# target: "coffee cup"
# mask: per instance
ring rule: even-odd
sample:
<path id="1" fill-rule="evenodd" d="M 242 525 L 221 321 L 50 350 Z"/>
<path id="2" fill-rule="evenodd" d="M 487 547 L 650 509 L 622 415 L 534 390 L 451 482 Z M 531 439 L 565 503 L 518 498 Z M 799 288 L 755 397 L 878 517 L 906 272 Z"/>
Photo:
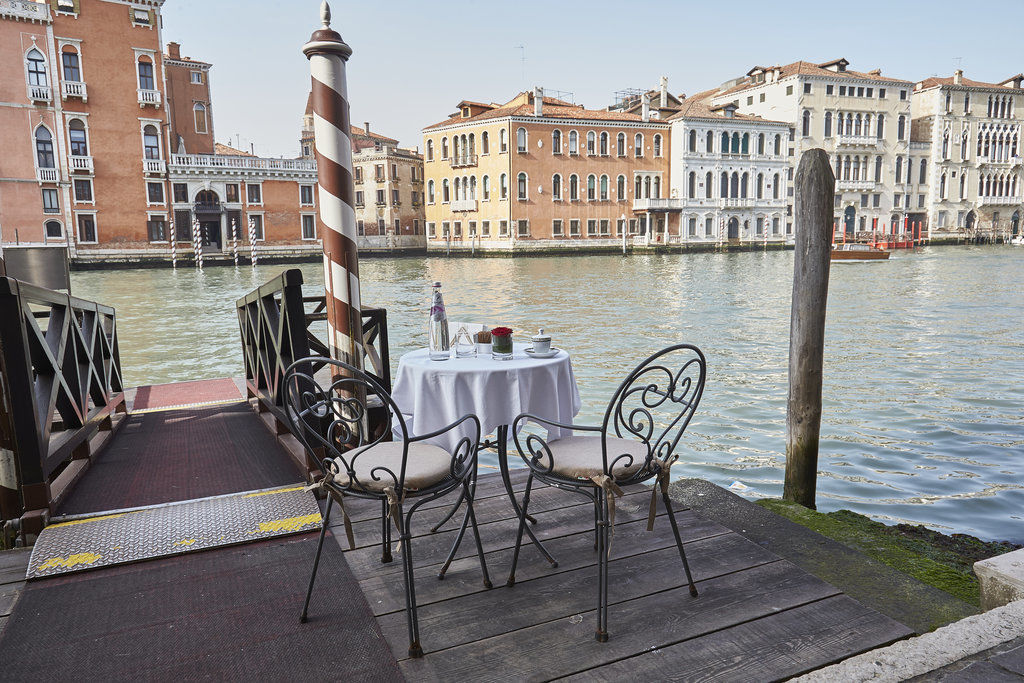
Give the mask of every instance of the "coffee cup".
<path id="1" fill-rule="evenodd" d="M 551 337 L 545 333 L 543 328 L 541 328 L 538 333 L 532 337 L 532 351 L 536 354 L 544 355 L 550 353 L 551 347 Z"/>

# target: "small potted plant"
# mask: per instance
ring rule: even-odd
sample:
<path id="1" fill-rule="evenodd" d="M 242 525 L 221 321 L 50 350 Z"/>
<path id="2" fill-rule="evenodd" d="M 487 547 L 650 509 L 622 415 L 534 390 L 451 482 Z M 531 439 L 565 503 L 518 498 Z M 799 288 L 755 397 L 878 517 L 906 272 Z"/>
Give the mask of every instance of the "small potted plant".
<path id="1" fill-rule="evenodd" d="M 499 360 L 507 360 L 512 358 L 513 350 L 512 329 L 507 327 L 496 327 L 491 330 L 492 342 L 492 358 Z"/>

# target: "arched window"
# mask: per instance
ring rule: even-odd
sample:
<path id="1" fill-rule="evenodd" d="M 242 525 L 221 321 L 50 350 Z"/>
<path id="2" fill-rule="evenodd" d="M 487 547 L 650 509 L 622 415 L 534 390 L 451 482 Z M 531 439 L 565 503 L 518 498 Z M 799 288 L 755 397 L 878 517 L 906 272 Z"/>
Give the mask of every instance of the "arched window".
<path id="1" fill-rule="evenodd" d="M 554 174 L 552 177 L 552 200 L 561 200 L 561 176 L 558 174 Z"/>
<path id="2" fill-rule="evenodd" d="M 602 132 L 600 135 L 600 146 L 599 148 L 601 156 L 608 156 L 608 149 L 609 137 L 607 132 Z"/>
<path id="3" fill-rule="evenodd" d="M 832 111 L 826 111 L 824 119 L 824 138 L 832 138 Z"/>
<path id="4" fill-rule="evenodd" d="M 876 139 L 884 139 L 884 114 L 878 113 L 876 121 Z"/>
<path id="5" fill-rule="evenodd" d="M 919 184 L 925 184 L 927 175 L 927 160 L 922 158 L 920 162 L 919 171 Z"/>
<path id="6" fill-rule="evenodd" d="M 64 80 L 70 82 L 82 82 L 81 76 L 80 61 L 79 55 L 75 52 L 70 50 L 65 50 L 61 55 Z"/>
<path id="7" fill-rule="evenodd" d="M 622 201 L 626 199 L 626 179 L 625 175 L 620 175 L 617 178 L 616 195 L 617 201 Z"/>
<path id="8" fill-rule="evenodd" d="M 490 197 L 490 181 L 488 175 L 484 175 L 482 178 L 482 200 L 489 201 Z"/>
<path id="9" fill-rule="evenodd" d="M 38 167 L 51 169 L 55 167 L 53 148 L 53 140 L 52 135 L 48 129 L 41 125 L 36 128 L 35 135 L 36 158 Z"/>
<path id="10" fill-rule="evenodd" d="M 57 239 L 63 237 L 63 229 L 62 224 L 58 221 L 51 220 L 46 222 L 44 225 L 46 239 Z"/>
<path id="11" fill-rule="evenodd" d="M 435 181 L 432 179 L 430 179 L 427 184 L 427 204 L 434 204 L 435 200 Z"/>
<path id="12" fill-rule="evenodd" d="M 758 135 L 757 150 L 757 155 L 763 155 L 765 152 L 765 135 L 762 133 Z"/>
<path id="13" fill-rule="evenodd" d="M 609 197 L 609 177 L 606 175 L 602 175 L 600 178 L 600 201 L 608 201 Z"/>
<path id="14" fill-rule="evenodd" d="M 596 198 L 596 177 L 593 173 L 587 176 L 587 201 L 594 201 Z"/>
<path id="15" fill-rule="evenodd" d="M 730 197 L 735 198 L 739 198 L 739 175 L 737 172 L 733 172 L 731 179 L 730 193 Z"/>
<path id="16" fill-rule="evenodd" d="M 851 180 L 851 163 L 852 165 L 851 157 L 848 156 L 844 158 L 843 173 L 843 180 Z"/>
<path id="17" fill-rule="evenodd" d="M 653 153 L 655 158 L 661 157 L 662 155 L 661 147 L 662 143 L 662 136 L 659 134 L 655 134 L 653 141 Z"/>
<path id="18" fill-rule="evenodd" d="M 426 161 L 433 161 L 434 152 L 434 148 L 433 141 L 428 139 L 426 143 Z"/>
<path id="19" fill-rule="evenodd" d="M 746 171 L 742 175 L 740 183 L 740 197 L 747 198 L 748 196 L 749 174 Z"/>
<path id="20" fill-rule="evenodd" d="M 947 178 L 945 173 L 943 173 L 940 178 L 939 195 L 940 199 L 946 199 L 946 186 Z"/>
<path id="21" fill-rule="evenodd" d="M 949 131 L 950 130 L 946 129 L 943 134 L 942 149 L 942 156 L 945 160 L 949 158 Z"/>
<path id="22" fill-rule="evenodd" d="M 144 158 L 153 160 L 160 159 L 159 138 L 157 128 L 152 125 L 146 125 L 143 131 L 144 153 Z"/>
<path id="23" fill-rule="evenodd" d="M 764 177 L 762 173 L 758 173 L 756 177 L 756 199 L 763 199 L 763 189 Z"/>
<path id="24" fill-rule="evenodd" d="M 485 131 L 481 133 L 481 154 L 489 154 L 489 132 Z"/>
<path id="25" fill-rule="evenodd" d="M 694 154 L 697 150 L 697 134 L 696 130 L 690 130 L 688 136 L 688 151 Z"/>
<path id="26" fill-rule="evenodd" d="M 569 197 L 570 201 L 579 201 L 579 177 L 575 174 L 571 174 L 569 181 Z"/>
<path id="27" fill-rule="evenodd" d="M 625 133 L 621 132 L 617 136 L 617 140 L 616 144 L 617 148 L 617 156 L 622 157 L 626 156 L 626 137 Z"/>
<path id="28" fill-rule="evenodd" d="M 70 154 L 73 156 L 88 156 L 89 153 L 85 125 L 80 119 L 72 119 L 69 123 Z"/>
<path id="29" fill-rule="evenodd" d="M 644 176 L 644 197 L 649 199 L 652 195 L 651 193 L 652 189 L 651 187 L 652 181 L 650 176 Z"/>
<path id="30" fill-rule="evenodd" d="M 562 135 L 560 130 L 557 129 L 552 132 L 552 154 L 561 154 L 562 143 Z"/>
<path id="31" fill-rule="evenodd" d="M 706 153 L 713 153 L 714 136 L 712 131 L 708 131 L 706 135 Z"/>
<path id="32" fill-rule="evenodd" d="M 475 139 L 475 134 L 471 133 L 468 137 L 468 152 L 471 156 L 476 154 Z"/>
<path id="33" fill-rule="evenodd" d="M 644 155 L 644 145 L 643 134 L 637 133 L 634 138 L 634 154 L 635 158 L 642 158 Z"/>
<path id="34" fill-rule="evenodd" d="M 462 194 L 462 182 L 461 178 L 456 177 L 453 182 L 453 192 L 454 200 L 457 202 L 464 198 Z"/>
<path id="35" fill-rule="evenodd" d="M 705 180 L 705 192 L 706 198 L 711 199 L 713 195 L 713 177 L 711 172 L 707 172 Z"/>
<path id="36" fill-rule="evenodd" d="M 155 84 L 153 64 L 147 58 L 139 59 L 137 64 L 139 88 L 143 90 L 155 90 Z"/>
<path id="37" fill-rule="evenodd" d="M 773 193 L 773 199 L 779 199 L 780 193 L 780 176 L 777 172 L 773 177 L 772 189 Z"/>
<path id="38" fill-rule="evenodd" d="M 687 198 L 696 198 L 696 172 L 691 171 L 688 177 L 687 194 Z"/>
<path id="39" fill-rule="evenodd" d="M 961 175 L 960 179 L 959 194 L 959 198 L 962 202 L 966 197 L 966 192 L 967 171 L 964 171 Z"/>
<path id="40" fill-rule="evenodd" d="M 47 87 L 48 81 L 45 60 L 41 52 L 33 47 L 26 56 L 28 76 L 28 85 L 33 86 Z"/>
<path id="41" fill-rule="evenodd" d="M 519 200 L 524 200 L 528 199 L 528 180 L 526 172 L 520 172 L 517 177 L 517 196 Z"/>
<path id="42" fill-rule="evenodd" d="M 901 141 L 905 139 L 906 127 L 906 119 L 904 115 L 900 115 L 898 119 L 897 126 L 897 139 Z"/>
<path id="43" fill-rule="evenodd" d="M 205 134 L 208 132 L 207 125 L 207 114 L 205 105 L 201 103 L 196 103 L 193 108 L 194 110 L 194 114 L 195 132 L 198 134 Z"/>
<path id="44" fill-rule="evenodd" d="M 450 195 L 450 188 L 448 179 L 442 179 L 442 203 L 449 203 L 451 198 Z"/>
<path id="45" fill-rule="evenodd" d="M 727 172 L 722 172 L 721 176 L 720 187 L 720 192 L 719 197 L 724 199 L 729 197 L 729 176 Z"/>
<path id="46" fill-rule="evenodd" d="M 738 132 L 734 132 L 732 135 L 732 143 L 731 152 L 734 154 L 739 154 L 741 150 L 740 136 Z"/>
<path id="47" fill-rule="evenodd" d="M 729 142 L 730 138 L 728 132 L 723 132 L 721 136 L 721 154 L 728 154 L 730 149 Z"/>
<path id="48" fill-rule="evenodd" d="M 464 146 L 460 144 L 460 140 L 459 136 L 453 136 L 452 141 L 452 154 L 453 158 L 456 162 L 460 162 L 462 154 L 464 150 Z"/>
<path id="49" fill-rule="evenodd" d="M 517 151 L 520 153 L 525 153 L 527 150 L 527 133 L 524 127 L 519 127 L 516 132 L 517 146 Z"/>
<path id="50" fill-rule="evenodd" d="M 596 133 L 593 131 L 588 131 L 586 141 L 587 139 L 587 154 L 593 156 L 591 155 L 596 155 Z"/>
<path id="51" fill-rule="evenodd" d="M 578 132 L 574 130 L 569 132 L 569 155 L 578 155 Z"/>
<path id="52" fill-rule="evenodd" d="M 802 136 L 806 137 L 810 137 L 811 115 L 810 110 L 804 110 L 802 116 Z M 859 125 L 859 117 L 858 119 L 858 127 Z"/>
<path id="53" fill-rule="evenodd" d="M 507 131 L 504 127 L 499 132 L 499 153 L 506 153 L 508 149 Z"/>
<path id="54" fill-rule="evenodd" d="M 634 197 L 635 199 L 643 197 L 643 178 L 639 175 L 635 175 L 634 192 Z"/>
<path id="55" fill-rule="evenodd" d="M 863 131 L 862 126 L 862 117 L 859 113 L 855 115 L 854 124 L 854 135 L 861 136 Z"/>
<path id="56" fill-rule="evenodd" d="M 876 156 L 875 162 L 874 177 L 874 181 L 879 184 L 882 180 L 883 160 L 881 156 Z"/>
<path id="57" fill-rule="evenodd" d="M 903 160 L 902 157 L 897 157 L 895 165 L 895 182 L 900 183 L 902 174 L 902 164 Z"/>
<path id="58" fill-rule="evenodd" d="M 774 138 L 774 155 L 778 156 L 781 155 L 781 134 L 776 134 Z"/>
<path id="59" fill-rule="evenodd" d="M 447 137 L 443 137 L 441 141 L 441 156 L 442 160 L 447 160 L 449 157 L 449 148 L 448 141 Z"/>
<path id="60" fill-rule="evenodd" d="M 469 200 L 476 200 L 477 181 L 476 176 L 471 176 L 469 180 Z"/>
<path id="61" fill-rule="evenodd" d="M 502 200 L 508 200 L 508 178 L 507 174 L 503 173 L 499 177 L 499 198 Z"/>
<path id="62" fill-rule="evenodd" d="M 742 138 L 741 149 L 741 153 L 745 155 L 749 154 L 749 142 L 750 138 L 749 133 L 744 133 Z"/>

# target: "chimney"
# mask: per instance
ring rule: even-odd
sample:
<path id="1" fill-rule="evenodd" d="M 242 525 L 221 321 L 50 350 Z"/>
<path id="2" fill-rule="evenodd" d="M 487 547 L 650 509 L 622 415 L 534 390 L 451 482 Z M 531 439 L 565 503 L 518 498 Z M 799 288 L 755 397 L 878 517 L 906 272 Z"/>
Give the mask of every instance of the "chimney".
<path id="1" fill-rule="evenodd" d="M 541 117 L 543 114 L 543 88 L 535 86 L 533 95 L 534 113 L 534 117 Z"/>
<path id="2" fill-rule="evenodd" d="M 963 69 L 958 69 L 954 71 L 953 82 L 956 85 L 962 85 L 963 77 Z"/>
<path id="3" fill-rule="evenodd" d="M 641 115 L 642 121 L 646 122 L 650 120 L 650 98 L 649 94 L 645 92 L 642 96 L 642 106 Z"/>
<path id="4" fill-rule="evenodd" d="M 659 108 L 664 109 L 668 107 L 668 97 L 667 84 L 668 80 L 667 76 L 662 76 L 660 79 L 660 101 Z"/>
<path id="5" fill-rule="evenodd" d="M 365 135 L 368 136 L 370 135 L 370 124 L 368 121 L 364 121 L 364 127 Z"/>
<path id="6" fill-rule="evenodd" d="M 180 44 L 176 42 L 169 42 L 167 45 L 167 53 L 170 58 L 175 59 L 180 59 Z"/>

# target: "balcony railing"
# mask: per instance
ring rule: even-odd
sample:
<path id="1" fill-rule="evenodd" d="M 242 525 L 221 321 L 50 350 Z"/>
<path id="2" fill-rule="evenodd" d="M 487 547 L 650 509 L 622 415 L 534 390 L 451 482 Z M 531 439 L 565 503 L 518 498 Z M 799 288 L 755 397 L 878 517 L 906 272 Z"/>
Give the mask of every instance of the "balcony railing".
<path id="1" fill-rule="evenodd" d="M 62 98 L 65 100 L 71 97 L 75 97 L 80 98 L 83 102 L 87 102 L 87 88 L 85 82 L 73 81 L 62 81 L 61 86 Z"/>
<path id="2" fill-rule="evenodd" d="M 456 200 L 451 202 L 451 209 L 453 212 L 476 211 L 477 209 L 477 200 L 473 199 L 464 199 L 462 200 Z"/>
<path id="3" fill-rule="evenodd" d="M 228 171 L 300 171 L 315 172 L 317 167 L 315 160 L 305 159 L 276 159 L 255 157 L 209 155 L 194 155 L 171 155 L 170 165 L 177 171 L 200 170 L 206 171 L 212 169 Z"/>
<path id="4" fill-rule="evenodd" d="M 222 209 L 222 204 L 216 200 L 212 202 L 195 202 L 194 207 L 194 211 L 197 213 L 219 213 Z"/>
<path id="5" fill-rule="evenodd" d="M 55 183 L 58 181 L 59 175 L 58 169 L 54 168 L 36 168 L 36 176 L 39 183 Z"/>
<path id="6" fill-rule="evenodd" d="M 28 98 L 33 101 L 38 102 L 52 102 L 52 94 L 50 86 L 28 85 L 27 90 Z"/>
<path id="7" fill-rule="evenodd" d="M 82 156 L 78 155 L 69 156 L 69 164 L 72 172 L 83 172 L 90 173 L 94 172 L 93 156 L 89 155 Z"/>
<path id="8" fill-rule="evenodd" d="M 159 107 L 161 103 L 161 94 L 158 90 L 142 89 L 141 88 L 137 90 L 140 107 L 150 105 L 155 107 Z"/>
<path id="9" fill-rule="evenodd" d="M 877 147 L 881 140 L 873 135 L 838 134 L 837 137 L 837 145 L 854 146 Z"/>
<path id="10" fill-rule="evenodd" d="M 1024 203 L 1021 197 L 1004 197 L 998 196 L 986 197 L 984 196 L 979 198 L 981 205 L 1016 205 Z"/>
<path id="11" fill-rule="evenodd" d="M 1020 165 L 1022 162 L 1022 157 L 1018 156 L 1013 156 L 1006 159 L 999 159 L 985 158 L 983 157 L 979 158 L 979 163 L 983 165 L 1006 166 L 1011 166 Z"/>
<path id="12" fill-rule="evenodd" d="M 474 154 L 466 154 L 451 158 L 450 163 L 452 168 L 470 167 L 478 165 L 478 156 Z"/>
<path id="13" fill-rule="evenodd" d="M 161 159 L 143 159 L 144 174 L 164 174 L 166 171 L 166 162 Z"/>
<path id="14" fill-rule="evenodd" d="M 875 189 L 875 182 L 868 180 L 837 180 L 836 185 L 837 189 L 854 191 L 861 190 L 869 191 Z"/>
<path id="15" fill-rule="evenodd" d="M 638 211 L 659 210 L 663 211 L 670 210 L 682 210 L 688 206 L 688 200 L 675 198 L 636 198 L 633 204 L 633 210 Z"/>
<path id="16" fill-rule="evenodd" d="M 0 17 L 7 17 L 25 19 L 32 21 L 48 22 L 50 18 L 49 6 L 48 3 L 39 3 L 26 0 L 0 0 Z"/>

